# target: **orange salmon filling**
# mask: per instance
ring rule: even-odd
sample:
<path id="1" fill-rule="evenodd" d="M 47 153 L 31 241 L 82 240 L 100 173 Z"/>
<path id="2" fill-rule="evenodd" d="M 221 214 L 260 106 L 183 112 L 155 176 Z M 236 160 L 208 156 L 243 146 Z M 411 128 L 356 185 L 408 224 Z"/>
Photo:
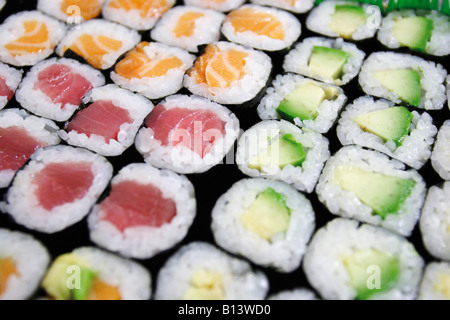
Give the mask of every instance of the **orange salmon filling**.
<path id="1" fill-rule="evenodd" d="M 261 12 L 258 12 L 250 8 L 243 8 L 231 12 L 227 17 L 230 22 L 235 30 L 235 33 L 250 31 L 258 35 L 263 35 L 273 39 L 282 40 L 285 36 L 284 28 L 280 20 L 273 15 Z"/>
<path id="2" fill-rule="evenodd" d="M 165 0 L 114 0 L 110 2 L 108 6 L 115 9 L 119 9 L 127 11 L 135 10 L 139 10 L 141 18 L 159 18 L 173 6 Z"/>
<path id="3" fill-rule="evenodd" d="M 48 40 L 48 30 L 46 24 L 39 21 L 31 20 L 29 21 L 24 21 L 23 25 L 25 29 L 25 34 L 16 40 L 5 45 L 5 48 L 9 51 L 12 56 L 21 56 L 27 54 L 39 53 L 47 49 L 52 48 Z"/>
<path id="4" fill-rule="evenodd" d="M 5 292 L 9 278 L 14 275 L 19 276 L 19 274 L 15 266 L 14 261 L 10 258 L 2 258 L 4 259 L 0 259 L 0 295 L 1 295 Z"/>
<path id="5" fill-rule="evenodd" d="M 119 290 L 115 287 L 107 284 L 102 281 L 96 277 L 93 281 L 91 289 L 88 297 L 87 300 L 121 300 L 121 296 Z"/>
<path id="6" fill-rule="evenodd" d="M 181 36 L 189 37 L 193 35 L 195 28 L 195 24 L 196 20 L 204 16 L 204 14 L 203 13 L 193 12 L 187 12 L 180 17 L 176 26 L 173 30 L 174 33 L 176 37 L 183 37 Z"/>
<path id="7" fill-rule="evenodd" d="M 81 17 L 85 20 L 96 18 L 101 12 L 101 6 L 98 0 L 63 0 L 60 7 L 61 12 L 65 14 L 70 15 L 74 14 L 70 7 L 72 6 L 76 6 L 79 8 Z"/>

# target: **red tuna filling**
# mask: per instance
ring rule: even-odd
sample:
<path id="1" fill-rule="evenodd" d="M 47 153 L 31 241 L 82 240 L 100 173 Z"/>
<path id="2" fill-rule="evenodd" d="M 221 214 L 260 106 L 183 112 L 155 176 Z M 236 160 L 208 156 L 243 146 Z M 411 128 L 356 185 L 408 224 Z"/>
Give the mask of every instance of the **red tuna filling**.
<path id="1" fill-rule="evenodd" d="M 6 79 L 2 77 L 0 77 L 0 96 L 6 96 L 8 101 L 13 97 L 14 93 L 14 91 L 13 91 L 8 87 L 6 83 Z"/>

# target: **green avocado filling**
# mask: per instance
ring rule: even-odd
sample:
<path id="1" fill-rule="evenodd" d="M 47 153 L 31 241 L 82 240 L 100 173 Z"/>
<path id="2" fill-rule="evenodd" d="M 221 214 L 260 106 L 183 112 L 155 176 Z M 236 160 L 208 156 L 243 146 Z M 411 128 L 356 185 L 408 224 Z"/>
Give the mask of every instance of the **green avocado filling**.
<path id="1" fill-rule="evenodd" d="M 425 17 L 419 16 L 409 17 L 401 18 L 396 21 L 392 32 L 394 36 L 400 44 L 414 50 L 425 51 L 426 45 L 430 39 L 433 31 L 433 21 Z"/>
<path id="2" fill-rule="evenodd" d="M 417 108 L 420 104 L 422 92 L 421 83 L 421 77 L 419 73 L 415 70 L 409 69 L 392 69 L 390 70 L 384 70 L 376 71 L 372 76 L 381 83 L 381 85 L 390 91 L 395 93 L 402 101 Z"/>
<path id="3" fill-rule="evenodd" d="M 343 69 L 348 60 L 350 56 L 347 52 L 338 49 L 320 46 L 314 46 L 310 57 L 309 64 L 309 68 L 311 73 L 315 76 L 326 79 L 331 80 L 339 79 L 343 73 Z"/>
<path id="4" fill-rule="evenodd" d="M 352 37 L 353 33 L 355 33 L 360 26 L 367 22 L 367 16 L 363 9 L 359 6 L 355 5 L 335 5 L 335 12 L 332 14 L 331 19 L 329 26 L 330 29 L 338 34 L 343 38 L 347 39 Z"/>

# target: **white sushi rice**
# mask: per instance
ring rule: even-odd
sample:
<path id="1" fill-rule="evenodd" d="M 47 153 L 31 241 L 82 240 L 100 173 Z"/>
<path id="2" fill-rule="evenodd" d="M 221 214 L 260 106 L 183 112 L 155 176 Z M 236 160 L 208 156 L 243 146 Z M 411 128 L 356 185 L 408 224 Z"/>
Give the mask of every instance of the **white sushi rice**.
<path id="1" fill-rule="evenodd" d="M 311 83 L 318 85 L 324 90 L 336 90 L 337 96 L 332 100 L 326 99 L 322 101 L 317 110 L 317 117 L 313 120 L 300 120 L 300 118 L 295 118 L 294 122 L 297 126 L 302 127 L 316 131 L 320 133 L 327 133 L 335 122 L 341 109 L 347 100 L 347 98 L 344 92 L 340 87 L 333 85 L 311 80 L 300 75 L 293 74 L 278 75 L 273 82 L 271 87 L 266 90 L 266 94 L 262 99 L 257 107 L 257 111 L 260 118 L 264 120 L 277 119 L 281 119 L 281 117 L 276 110 L 283 99 L 297 88 L 304 84 Z"/>
<path id="2" fill-rule="evenodd" d="M 112 180 L 112 188 L 117 184 L 126 181 L 132 181 L 144 185 L 148 185 L 157 186 L 165 199 L 172 199 L 176 206 L 176 215 L 170 222 L 166 223 L 159 227 L 153 227 L 144 225 L 127 228 L 122 232 L 117 229 L 112 223 L 102 218 L 103 213 L 101 207 L 101 203 L 95 206 L 92 210 L 88 218 L 91 240 L 99 245 L 124 256 L 142 259 L 147 259 L 152 257 L 160 252 L 172 247 L 183 239 L 186 235 L 193 221 L 196 214 L 196 202 L 194 188 L 191 182 L 184 176 L 179 175 L 168 170 L 159 170 L 147 164 L 131 164 L 121 169 L 119 173 Z"/>
<path id="3" fill-rule="evenodd" d="M 433 28 L 431 37 L 426 44 L 425 51 L 426 53 L 437 56 L 444 56 L 450 54 L 450 29 L 450 17 L 435 11 L 411 10 L 401 10 L 388 13 L 386 17 L 384 17 L 379 31 L 377 35 L 379 41 L 384 45 L 391 49 L 396 49 L 401 47 L 400 43 L 394 35 L 393 30 L 397 22 L 403 18 L 419 16 L 425 17 L 433 22 Z"/>
<path id="4" fill-rule="evenodd" d="M 63 65 L 69 67 L 73 73 L 84 77 L 94 88 L 105 84 L 105 79 L 101 72 L 86 64 L 82 64 L 75 60 L 63 58 L 51 58 L 37 64 L 30 69 L 20 84 L 16 94 L 16 99 L 21 105 L 25 109 L 37 115 L 54 120 L 59 122 L 68 120 L 80 106 L 68 103 L 63 106 L 61 102 L 55 102 L 42 91 L 35 87 L 39 81 L 39 74 L 47 68 L 53 65 Z"/>
<path id="5" fill-rule="evenodd" d="M 309 282 L 319 293 L 325 299 L 337 299 L 341 300 L 356 299 L 357 291 L 350 284 L 350 277 L 341 257 L 351 255 L 354 251 L 365 250 L 375 250 L 392 256 L 398 259 L 400 267 L 398 281 L 391 290 L 372 296 L 371 299 L 392 300 L 408 300 L 416 298 L 424 262 L 412 245 L 404 238 L 384 229 L 365 224 L 360 225 L 357 221 L 339 218 L 333 220 L 317 231 L 312 240 L 304 257 L 303 268 Z M 373 273 L 367 273 L 368 277 Z"/>
<path id="6" fill-rule="evenodd" d="M 115 71 L 112 71 L 110 75 L 112 80 L 118 85 L 126 89 L 137 92 L 150 99 L 159 99 L 178 92 L 183 86 L 183 78 L 186 70 L 191 67 L 196 57 L 193 55 L 182 49 L 155 42 L 151 42 L 150 45 L 146 46 L 143 50 L 145 54 L 150 60 L 149 67 L 154 63 L 156 65 L 160 59 L 166 59 L 174 57 L 178 58 L 183 63 L 182 67 L 170 69 L 165 75 L 157 77 L 127 78 L 120 75 Z"/>
<path id="7" fill-rule="evenodd" d="M 6 64 L 0 62 L 0 77 L 1 77 L 6 80 L 5 81 L 6 85 L 11 91 L 15 92 L 21 81 L 23 72 L 22 70 L 19 70 L 9 66 Z M 8 102 L 8 100 L 6 96 L 0 96 L 0 109 L 4 108 Z"/>
<path id="8" fill-rule="evenodd" d="M 271 6 L 279 8 L 290 11 L 296 13 L 305 13 L 314 7 L 314 0 L 296 0 L 292 1 L 280 0 L 251 0 L 250 2 L 255 4 Z"/>
<path id="9" fill-rule="evenodd" d="M 37 9 L 66 23 L 71 24 L 77 24 L 85 21 L 82 15 L 81 8 L 76 5 L 77 1 L 72 1 L 73 5 L 67 7 L 66 11 L 63 11 L 63 4 L 68 2 L 63 0 L 38 0 Z M 101 7 L 106 0 L 95 0 L 99 9 L 101 9 Z"/>
<path id="10" fill-rule="evenodd" d="M 92 134 L 88 135 L 84 133 L 80 133 L 75 130 L 68 131 L 62 130 L 58 131 L 59 136 L 69 144 L 75 146 L 84 147 L 97 153 L 104 156 L 117 156 L 121 154 L 133 144 L 135 137 L 145 118 L 153 108 L 152 102 L 138 94 L 136 94 L 112 84 L 95 88 L 88 93 L 83 99 L 83 103 L 86 105 L 100 101 L 111 101 L 114 106 L 128 111 L 129 116 L 132 120 L 132 123 L 126 122 L 120 125 L 120 129 L 117 135 L 117 139 L 110 139 L 108 142 L 104 137 L 99 134 Z"/>
<path id="11" fill-rule="evenodd" d="M 345 85 L 358 75 L 362 64 L 365 57 L 365 53 L 357 48 L 355 44 L 344 42 L 341 38 L 335 39 L 330 39 L 322 37 L 311 37 L 305 39 L 301 42 L 284 57 L 283 69 L 287 72 L 293 72 L 328 83 L 333 83 L 336 85 Z M 349 56 L 348 60 L 343 67 L 343 74 L 341 78 L 332 80 L 317 76 L 310 70 L 309 65 L 310 57 L 315 46 L 329 47 L 347 52 Z"/>
<path id="12" fill-rule="evenodd" d="M 449 75 L 446 80 L 447 88 L 447 105 L 450 110 L 450 75 Z"/>
<path id="13" fill-rule="evenodd" d="M 442 109 L 446 99 L 445 88 L 444 83 L 447 72 L 442 65 L 411 55 L 392 52 L 375 52 L 368 57 L 361 68 L 358 81 L 363 90 L 366 94 L 387 99 L 397 103 L 402 103 L 397 94 L 382 86 L 380 82 L 372 77 L 376 71 L 386 70 L 403 69 L 411 69 L 417 71 L 421 77 L 421 83 L 422 93 L 420 103 L 418 107 L 428 110 Z"/>
<path id="14" fill-rule="evenodd" d="M 3 9 L 4 5 L 5 7 L 6 1 L 6 0 L 0 0 L 0 10 Z"/>
<path id="15" fill-rule="evenodd" d="M 272 267 L 281 272 L 291 272 L 299 267 L 308 242 L 314 230 L 315 224 L 315 214 L 309 200 L 295 189 L 283 182 L 258 178 L 244 179 L 237 182 L 224 194 L 218 199 L 212 211 L 212 229 L 216 243 L 229 252 L 240 255 L 259 265 Z M 247 229 L 241 220 L 241 216 L 246 209 L 250 207 L 258 195 L 270 188 L 284 197 L 285 203 L 289 210 L 289 225 L 286 231 L 276 234 L 269 240 L 261 238 L 258 234 Z"/>
<path id="16" fill-rule="evenodd" d="M 38 11 L 23 11 L 10 16 L 0 25 L 0 61 L 16 66 L 28 66 L 33 65 L 51 55 L 54 51 L 56 46 L 65 35 L 67 30 L 64 24 L 53 18 Z M 23 36 L 29 36 L 32 34 L 27 34 L 23 24 L 27 21 L 36 21 L 45 25 L 48 32 L 48 40 L 41 45 L 46 47 L 44 48 L 32 53 L 28 52 L 22 52 L 16 55 L 11 54 L 5 46 L 8 44 L 13 42 Z M 30 45 L 29 43 L 25 43 L 22 45 Z M 36 33 L 39 31 L 32 31 Z"/>
<path id="17" fill-rule="evenodd" d="M 330 156 L 328 139 L 315 131 L 299 128 L 287 121 L 265 120 L 255 125 L 249 129 L 239 138 L 236 155 L 236 162 L 240 170 L 245 174 L 251 177 L 263 177 L 283 181 L 294 186 L 296 189 L 310 193 L 313 191 L 325 163 Z M 263 166 L 261 171 L 250 167 L 250 161 L 263 152 L 265 152 L 271 143 L 285 134 L 292 134 L 295 140 L 303 146 L 306 152 L 306 157 L 301 166 L 286 165 L 283 169 L 275 165 L 271 165 Z"/>
<path id="18" fill-rule="evenodd" d="M 223 121 L 225 130 L 220 138 L 213 129 L 209 133 L 205 132 L 201 137 L 194 136 L 194 148 L 196 142 L 210 134 L 216 137 L 209 152 L 202 157 L 194 151 L 189 148 L 182 145 L 162 145 L 161 141 L 154 138 L 154 133 L 152 129 L 144 127 L 140 129 L 136 137 L 135 144 L 136 149 L 143 155 L 145 161 L 156 167 L 169 169 L 179 173 L 201 173 L 220 163 L 233 146 L 240 132 L 239 123 L 238 118 L 228 109 L 216 103 L 204 98 L 196 96 L 178 95 L 168 96 L 161 104 L 167 109 L 178 108 L 184 108 L 193 110 L 206 110 L 214 113 Z M 180 138 L 191 138 L 190 134 L 181 129 L 177 129 L 169 135 L 176 141 Z"/>
<path id="19" fill-rule="evenodd" d="M 36 139 L 46 146 L 59 144 L 60 140 L 57 134 L 58 126 L 53 121 L 30 115 L 23 110 L 14 108 L 12 109 L 7 109 L 0 111 L 0 128 L 8 128 L 12 127 L 25 129 L 28 134 Z M 9 169 L 0 170 L 0 188 L 4 188 L 9 185 L 16 171 Z"/>
<path id="20" fill-rule="evenodd" d="M 98 198 L 106 187 L 112 176 L 113 169 L 111 164 L 104 158 L 88 151 L 84 149 L 67 146 L 55 146 L 38 149 L 31 157 L 31 161 L 21 170 L 17 172 L 12 183 L 7 192 L 5 209 L 14 219 L 17 223 L 31 229 L 46 233 L 52 233 L 63 230 L 67 227 L 76 223 L 85 217 Z M 33 183 L 34 176 L 49 164 L 54 163 L 65 163 L 68 162 L 88 162 L 92 163 L 91 169 L 94 177 L 91 185 L 83 198 L 77 199 L 70 203 L 66 203 L 55 207 L 50 211 L 41 206 L 37 197 L 35 194 L 37 186 Z"/>
<path id="21" fill-rule="evenodd" d="M 184 76 L 184 86 L 191 92 L 222 104 L 242 104 L 253 99 L 263 90 L 267 83 L 272 70 L 272 63 L 269 56 L 262 52 L 236 44 L 221 41 L 211 44 L 218 47 L 220 52 L 225 52 L 230 50 L 234 50 L 247 53 L 249 55 L 245 59 L 245 63 L 242 77 L 238 80 L 234 81 L 228 86 L 223 88 L 210 86 L 206 83 L 196 83 L 195 71 L 191 76 L 189 72 Z"/>
<path id="22" fill-rule="evenodd" d="M 427 250 L 434 256 L 440 259 L 450 260 L 450 213 L 448 209 L 450 206 L 450 182 L 446 182 L 441 186 L 434 186 L 430 187 L 425 203 L 422 210 L 422 215 L 420 219 L 420 228 L 423 241 Z"/>
<path id="23" fill-rule="evenodd" d="M 450 300 L 449 289 L 448 285 L 450 277 L 450 263 L 444 262 L 431 262 L 426 266 L 420 288 L 418 299 L 421 300 Z M 443 282 L 445 278 L 446 282 Z"/>
<path id="24" fill-rule="evenodd" d="M 298 19 L 292 14 L 285 11 L 274 8 L 255 5 L 247 4 L 231 12 L 225 19 L 222 25 L 221 32 L 229 41 L 237 43 L 257 49 L 268 51 L 279 51 L 290 47 L 299 37 L 301 33 L 301 25 Z M 272 38 L 266 35 L 253 32 L 249 30 L 242 32 L 238 32 L 233 25 L 230 15 L 241 12 L 249 9 L 254 11 L 256 15 L 261 14 L 268 15 L 274 17 L 274 21 L 281 23 L 281 28 L 284 32 L 283 38 L 281 39 Z M 252 15 L 247 18 L 252 18 Z"/>
<path id="25" fill-rule="evenodd" d="M 386 141 L 374 134 L 364 131 L 354 120 L 357 116 L 375 111 L 393 107 L 395 104 L 387 100 L 375 100 L 372 97 L 366 96 L 357 99 L 351 104 L 346 107 L 339 120 L 339 124 L 336 129 L 337 135 L 342 145 L 349 145 L 354 144 L 373 149 L 384 153 L 393 158 L 397 159 L 418 170 L 427 162 L 431 155 L 431 147 L 434 142 L 434 138 L 437 132 L 437 128 L 433 124 L 433 118 L 426 112 L 420 114 L 416 111 L 412 111 L 413 119 L 412 119 L 410 132 L 404 139 L 399 147 L 391 140 Z"/>
<path id="26" fill-rule="evenodd" d="M 159 272 L 156 285 L 155 299 L 160 300 L 182 300 L 191 283 L 191 278 L 196 271 L 207 271 L 221 274 L 223 284 L 222 288 L 225 300 L 261 300 L 265 298 L 268 291 L 269 281 L 261 271 L 253 271 L 251 265 L 243 260 L 235 258 L 207 243 L 201 242 L 193 242 L 184 246 L 171 257 L 166 262 Z"/>
<path id="27" fill-rule="evenodd" d="M 18 274 L 11 275 L 8 279 L 5 285 L 5 291 L 0 296 L 0 300 L 21 300 L 30 298 L 38 288 L 41 280 L 45 273 L 50 260 L 49 254 L 46 248 L 38 241 L 31 236 L 21 232 L 14 231 L 10 231 L 6 229 L 0 229 L 0 259 L 5 258 L 9 258 L 14 262 L 15 268 Z"/>
<path id="28" fill-rule="evenodd" d="M 409 236 L 414 228 L 420 216 L 420 212 L 426 195 L 426 185 L 420 174 L 414 170 L 405 170 L 405 165 L 397 160 L 391 160 L 385 155 L 376 151 L 366 150 L 356 146 L 348 146 L 342 148 L 328 160 L 317 185 L 316 190 L 319 199 L 328 209 L 333 214 L 348 218 L 352 218 L 375 225 L 382 227 L 405 236 Z M 367 205 L 361 202 L 354 192 L 343 190 L 334 176 L 335 170 L 342 166 L 351 166 L 367 171 L 414 181 L 415 184 L 409 196 L 395 214 L 388 214 L 383 220 L 381 216 L 373 213 L 373 209 Z"/>
<path id="29" fill-rule="evenodd" d="M 214 0 L 184 0 L 185 5 L 196 6 L 211 9 L 212 9 L 223 12 L 227 12 L 231 10 L 235 9 L 242 5 L 245 1 L 246 0 L 224 0 L 220 1 Z"/>
<path id="30" fill-rule="evenodd" d="M 318 299 L 315 293 L 309 289 L 305 288 L 296 288 L 294 289 L 286 290 L 273 294 L 268 297 L 268 300 L 318 300 Z"/>
<path id="31" fill-rule="evenodd" d="M 440 128 L 437 137 L 431 157 L 431 164 L 435 171 L 439 174 L 442 179 L 446 180 L 450 180 L 450 120 L 446 120 Z"/>
<path id="32" fill-rule="evenodd" d="M 151 37 L 156 41 L 170 45 L 179 47 L 191 52 L 198 52 L 198 46 L 210 43 L 219 40 L 220 36 L 220 28 L 225 16 L 224 14 L 210 9 L 206 9 L 192 6 L 177 6 L 167 12 L 158 22 L 151 32 Z M 201 16 L 195 19 L 195 26 L 189 31 L 192 31 L 192 35 L 188 36 L 177 36 L 175 29 L 183 15 L 191 13 L 200 14 Z"/>

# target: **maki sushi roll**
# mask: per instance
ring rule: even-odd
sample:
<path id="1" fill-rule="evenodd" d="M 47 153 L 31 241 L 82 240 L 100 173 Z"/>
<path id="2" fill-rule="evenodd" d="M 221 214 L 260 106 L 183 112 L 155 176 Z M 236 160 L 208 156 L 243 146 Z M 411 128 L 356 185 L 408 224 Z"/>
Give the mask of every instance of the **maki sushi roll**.
<path id="1" fill-rule="evenodd" d="M 345 85 L 358 75 L 360 69 L 364 59 L 365 53 L 357 48 L 355 44 L 344 42 L 341 38 L 336 40 L 319 37 L 311 37 L 305 39 L 300 43 L 285 56 L 283 68 L 286 72 L 293 72 L 325 82 L 337 85 Z"/>
<path id="2" fill-rule="evenodd" d="M 283 75 L 278 75 L 258 105 L 257 110 L 259 117 L 264 120 L 277 119 L 283 119 L 292 122 L 298 126 L 313 130 L 322 133 L 327 133 L 335 122 L 341 109 L 347 100 L 346 96 L 341 88 L 337 86 L 312 80 L 302 76 L 288 73 Z"/>
<path id="3" fill-rule="evenodd" d="M 210 43 L 219 40 L 220 36 L 220 27 L 225 15 L 214 10 L 190 6 L 177 6 L 166 13 L 158 22 L 155 27 L 151 32 L 151 37 L 156 41 L 169 45 L 176 46 L 191 52 L 199 52 L 198 46 Z"/>
<path id="4" fill-rule="evenodd" d="M 421 114 L 414 110 L 410 112 L 406 107 L 400 106 L 396 106 L 393 102 L 381 99 L 377 101 L 371 97 L 367 96 L 358 98 L 351 104 L 347 106 L 340 119 L 336 130 L 338 138 L 343 145 L 347 145 L 356 144 L 365 147 L 371 148 L 384 153 L 391 157 L 399 160 L 416 169 L 420 169 L 431 156 L 431 147 L 434 142 L 434 138 L 437 132 L 437 128 L 433 124 L 433 120 L 429 114 L 425 112 Z"/>
<path id="5" fill-rule="evenodd" d="M 419 295 L 418 300 L 450 300 L 450 264 L 446 262 L 432 262 L 427 265 L 425 269 L 423 278 L 420 287 Z"/>
<path id="6" fill-rule="evenodd" d="M 145 161 L 156 167 L 169 169 L 179 173 L 202 173 L 221 162 L 232 147 L 239 134 L 239 119 L 225 107 L 202 97 L 195 96 L 175 95 L 168 97 L 154 108 L 145 121 L 145 127 L 139 130 L 135 143 L 136 148 L 143 156 Z"/>
<path id="7" fill-rule="evenodd" d="M 96 243 L 112 251 L 118 252 L 124 256 L 142 259 L 147 259 L 162 251 L 170 248 L 183 239 L 194 219 L 196 212 L 196 203 L 193 185 L 187 178 L 167 170 L 159 170 L 147 164 L 139 164 L 135 163 L 126 166 L 113 178 L 109 195 L 93 208 L 89 216 L 88 221 L 90 232 L 90 238 Z"/>
<path id="8" fill-rule="evenodd" d="M 14 68 L 0 62 L 0 109 L 3 109 L 7 104 L 9 100 L 13 97 L 18 86 L 22 79 L 22 75 L 23 71 Z"/>
<path id="9" fill-rule="evenodd" d="M 361 69 L 358 81 L 363 90 L 366 94 L 387 99 L 399 104 L 403 104 L 428 110 L 442 109 L 446 99 L 445 88 L 444 83 L 447 72 L 442 65 L 411 55 L 391 52 L 374 52 L 365 61 Z"/>
<path id="10" fill-rule="evenodd" d="M 279 121 L 275 120 L 265 120 L 255 125 L 246 131 L 240 138 L 238 142 L 236 157 L 236 162 L 240 170 L 245 174 L 252 177 L 263 177 L 283 181 L 294 186 L 298 190 L 307 192 L 309 193 L 313 191 L 321 172 L 325 162 L 330 156 L 328 139 L 314 131 L 299 128 L 293 124 L 283 120 Z"/>
<path id="11" fill-rule="evenodd" d="M 283 0 L 251 0 L 250 2 L 254 4 L 260 5 L 271 6 L 282 9 L 290 11 L 297 14 L 304 13 L 308 11 L 312 8 L 314 7 L 314 0 L 287 0 L 289 1 Z"/>
<path id="12" fill-rule="evenodd" d="M 134 49 L 127 53 L 125 57 L 117 63 L 114 70 L 110 75 L 112 80 L 118 85 L 126 89 L 137 92 L 150 99 L 159 99 L 178 92 L 183 86 L 183 78 L 186 70 L 192 66 L 195 56 L 190 54 L 183 49 L 169 46 L 155 42 L 140 42 Z"/>
<path id="13" fill-rule="evenodd" d="M 274 8 L 248 4 L 232 11 L 227 15 L 223 23 L 221 30 L 223 34 L 229 41 L 266 51 L 279 51 L 290 47 L 299 37 L 301 33 L 301 25 L 298 19 L 293 15 L 285 11 Z"/>
<path id="14" fill-rule="evenodd" d="M 101 14 L 102 6 L 105 0 L 38 0 L 37 9 L 64 22 L 80 23 L 81 22 L 96 18 Z"/>
<path id="15" fill-rule="evenodd" d="M 391 160 L 385 155 L 375 151 L 367 150 L 354 146 L 348 146 L 341 149 L 334 155 L 327 162 L 317 185 L 316 190 L 320 201 L 325 204 L 331 213 L 349 218 L 354 218 L 361 221 L 380 226 L 405 236 L 409 236 L 419 218 L 421 209 L 425 198 L 426 188 L 425 182 L 419 173 L 414 170 L 405 170 L 405 165 L 395 160 Z"/>
<path id="16" fill-rule="evenodd" d="M 304 257 L 303 268 L 308 280 L 324 299 L 331 299 L 348 300 L 352 299 L 361 300 L 377 299 L 386 300 L 410 300 L 416 298 L 421 277 L 424 263 L 412 244 L 402 237 L 381 228 L 365 224 L 359 224 L 357 221 L 339 218 L 333 220 L 317 231 L 312 240 Z"/>
<path id="17" fill-rule="evenodd" d="M 147 99 L 139 95 L 118 87 L 115 85 L 110 84 L 105 86 L 95 88 L 89 92 L 83 100 L 85 107 L 76 113 L 72 119 L 65 124 L 64 130 L 59 130 L 59 136 L 69 144 L 75 146 L 84 147 L 97 153 L 106 156 L 117 156 L 121 154 L 133 144 L 136 135 L 145 118 L 153 108 L 153 104 Z"/>
<path id="18" fill-rule="evenodd" d="M 377 6 L 351 1 L 324 1 L 311 11 L 306 21 L 307 28 L 312 31 L 330 37 L 340 37 L 351 40 L 362 40 L 374 37 L 375 33 L 380 28 L 381 14 L 380 10 Z"/>
<path id="19" fill-rule="evenodd" d="M 268 281 L 265 275 L 258 271 L 253 271 L 250 264 L 242 260 L 233 257 L 227 254 L 207 243 L 201 242 L 194 242 L 184 246 L 170 258 L 166 262 L 159 272 L 156 285 L 155 299 L 161 300 L 261 300 L 265 298 L 268 291 Z"/>
<path id="20" fill-rule="evenodd" d="M 273 294 L 268 297 L 268 300 L 318 300 L 318 299 L 315 293 L 309 289 L 305 288 L 296 288 L 294 289 L 286 290 Z"/>
<path id="21" fill-rule="evenodd" d="M 62 300 L 148 300 L 151 296 L 151 276 L 147 269 L 136 262 L 119 257 L 99 249 L 92 247 L 80 247 L 71 252 L 60 255 L 53 261 L 44 278 L 41 285 L 51 299 Z"/>
<path id="22" fill-rule="evenodd" d="M 40 118 L 30 115 L 23 110 L 15 109 L 7 109 L 0 111 L 0 147 L 1 151 L 0 164 L 0 189 L 8 186 L 17 170 L 19 170 L 36 150 L 42 147 L 59 144 L 60 140 L 57 135 L 58 126 L 50 120 Z"/>
<path id="23" fill-rule="evenodd" d="M 450 120 L 446 120 L 440 128 L 437 137 L 431 157 L 431 164 L 435 171 L 439 174 L 442 179 L 446 180 L 450 180 Z"/>
<path id="24" fill-rule="evenodd" d="M 401 10 L 390 12 L 383 20 L 378 35 L 378 40 L 384 45 L 391 49 L 396 49 L 400 47 L 408 47 L 409 49 L 437 56 L 445 56 L 450 54 L 450 17 L 436 11 L 416 10 Z"/>
<path id="25" fill-rule="evenodd" d="M 0 61 L 16 66 L 28 66 L 33 65 L 51 55 L 54 51 L 57 45 L 64 36 L 67 30 L 63 23 L 38 11 L 24 11 L 9 16 L 0 26 Z"/>
<path id="26" fill-rule="evenodd" d="M 45 117 L 59 122 L 68 120 L 79 107 L 85 94 L 95 87 L 104 85 L 105 79 L 101 72 L 89 66 L 72 59 L 60 58 L 62 59 L 52 58 L 37 64 L 30 69 L 21 83 L 16 94 L 16 100 L 20 103 L 22 107 L 39 116 Z"/>
<path id="27" fill-rule="evenodd" d="M 229 105 L 250 104 L 258 98 L 258 95 L 262 93 L 269 79 L 272 69 L 272 65 L 270 57 L 263 53 L 246 47 L 231 43 L 225 42 L 216 42 L 207 45 L 202 55 L 196 59 L 194 66 L 187 71 L 184 80 L 184 86 L 193 93 L 210 99 L 219 103 Z"/>
<path id="28" fill-rule="evenodd" d="M 42 244 L 31 236 L 20 232 L 4 229 L 0 229 L 0 300 L 18 300 L 27 299 L 31 297 L 39 287 L 40 282 L 44 275 L 49 264 L 50 258 L 48 251 Z"/>
<path id="29" fill-rule="evenodd" d="M 111 164 L 104 158 L 86 150 L 65 146 L 53 146 L 39 149 L 31 156 L 30 160 L 21 170 L 17 172 L 7 193 L 5 209 L 17 223 L 31 229 L 46 233 L 53 233 L 64 229 L 76 223 L 85 217 L 98 198 L 106 187 L 111 178 L 113 169 Z"/>
<path id="30" fill-rule="evenodd" d="M 246 0 L 219 0 L 221 1 L 213 0 L 184 0 L 185 5 L 196 6 L 211 9 L 212 9 L 223 12 L 227 12 L 231 10 L 235 9 L 242 5 L 245 1 Z"/>
<path id="31" fill-rule="evenodd" d="M 212 211 L 212 229 L 216 243 L 229 252 L 240 255 L 259 265 L 272 267 L 282 272 L 291 272 L 299 267 L 308 242 L 314 230 L 315 224 L 315 215 L 311 204 L 307 198 L 292 187 L 282 182 L 260 178 L 239 180 L 224 194 L 218 199 Z"/>

